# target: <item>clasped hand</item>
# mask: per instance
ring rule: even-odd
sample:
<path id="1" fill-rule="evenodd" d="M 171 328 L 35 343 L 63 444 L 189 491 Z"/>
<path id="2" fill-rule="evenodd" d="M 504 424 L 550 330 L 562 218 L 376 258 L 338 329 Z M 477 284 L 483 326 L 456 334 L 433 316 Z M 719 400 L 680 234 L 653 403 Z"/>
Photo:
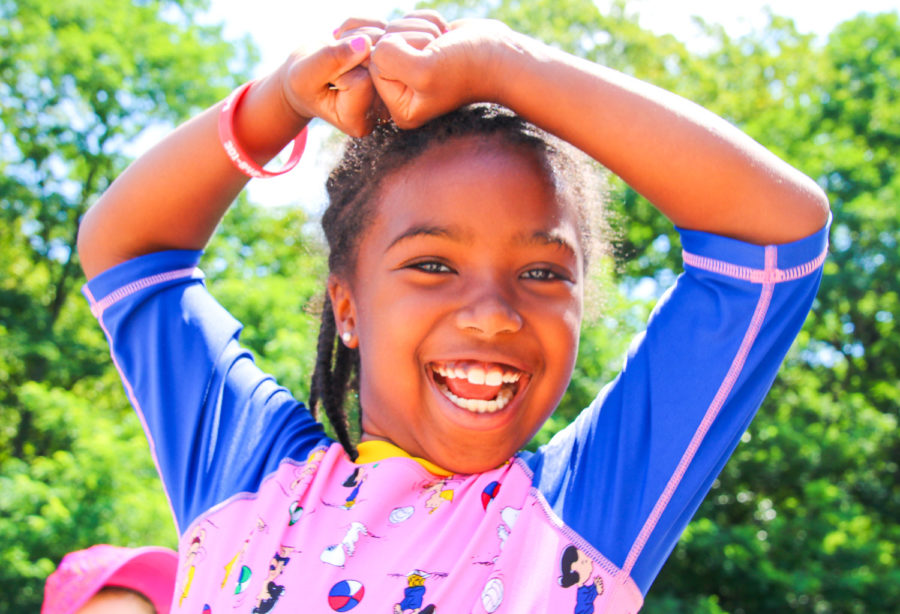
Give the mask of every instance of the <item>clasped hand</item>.
<path id="1" fill-rule="evenodd" d="M 510 29 L 498 22 L 485 20 L 470 20 L 448 23 L 435 11 L 417 11 L 391 22 L 353 18 L 344 22 L 334 33 L 335 41 L 311 53 L 294 52 L 282 68 L 283 88 L 287 104 L 299 115 L 307 118 L 321 117 L 349 135 L 357 137 L 367 135 L 378 122 L 392 118 L 400 128 L 413 128 L 469 102 L 493 100 L 493 93 L 481 67 L 488 65 Z"/>

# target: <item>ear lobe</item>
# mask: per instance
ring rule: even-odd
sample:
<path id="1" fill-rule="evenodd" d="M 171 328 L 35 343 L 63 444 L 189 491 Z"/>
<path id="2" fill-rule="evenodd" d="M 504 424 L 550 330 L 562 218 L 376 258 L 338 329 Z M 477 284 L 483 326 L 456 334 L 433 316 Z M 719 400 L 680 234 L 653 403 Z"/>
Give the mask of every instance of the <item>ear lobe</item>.
<path id="1" fill-rule="evenodd" d="M 334 275 L 328 277 L 327 289 L 330 300 L 338 337 L 342 339 L 347 347 L 354 348 L 358 347 L 358 339 L 356 335 L 356 308 L 351 288 L 347 282 Z"/>

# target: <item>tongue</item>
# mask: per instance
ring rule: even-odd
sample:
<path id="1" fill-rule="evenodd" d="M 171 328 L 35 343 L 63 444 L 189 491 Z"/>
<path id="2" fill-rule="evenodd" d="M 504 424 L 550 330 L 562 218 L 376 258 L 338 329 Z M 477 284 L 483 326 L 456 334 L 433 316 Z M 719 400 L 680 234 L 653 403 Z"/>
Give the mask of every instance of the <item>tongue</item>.
<path id="1" fill-rule="evenodd" d="M 445 382 L 450 391 L 458 397 L 467 399 L 490 400 L 495 399 L 500 390 L 503 385 L 483 385 L 470 383 L 467 379 L 459 378 L 446 378 Z"/>

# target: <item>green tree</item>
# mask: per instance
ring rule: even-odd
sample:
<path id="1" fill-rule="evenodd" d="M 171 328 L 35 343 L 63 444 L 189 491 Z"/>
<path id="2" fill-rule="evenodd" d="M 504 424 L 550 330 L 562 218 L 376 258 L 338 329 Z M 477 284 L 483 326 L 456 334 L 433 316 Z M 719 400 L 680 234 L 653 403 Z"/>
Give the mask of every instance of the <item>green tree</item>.
<path id="1" fill-rule="evenodd" d="M 85 0 L 61 3 L 44 0 L 0 0 L 0 293 L 0 611 L 38 611 L 42 597 L 43 581 L 65 552 L 102 541 L 124 544 L 175 543 L 171 520 L 142 435 L 111 366 L 102 333 L 76 290 L 82 280 L 74 248 L 79 217 L 129 161 L 126 150 L 148 126 L 174 124 L 224 96 L 245 74 L 253 53 L 248 43 L 225 44 L 219 27 L 199 26 L 197 18 L 206 3 L 196 0 L 132 2 Z"/>

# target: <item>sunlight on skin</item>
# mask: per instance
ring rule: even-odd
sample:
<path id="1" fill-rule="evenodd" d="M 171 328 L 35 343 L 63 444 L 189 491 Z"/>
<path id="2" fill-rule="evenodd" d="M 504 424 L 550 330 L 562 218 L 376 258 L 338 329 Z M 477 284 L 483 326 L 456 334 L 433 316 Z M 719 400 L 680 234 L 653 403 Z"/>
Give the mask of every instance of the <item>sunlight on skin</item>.
<path id="1" fill-rule="evenodd" d="M 101 592 L 96 595 L 86 604 L 78 610 L 76 614 L 155 614 L 155 609 L 148 601 L 133 593 L 121 591 Z"/>

